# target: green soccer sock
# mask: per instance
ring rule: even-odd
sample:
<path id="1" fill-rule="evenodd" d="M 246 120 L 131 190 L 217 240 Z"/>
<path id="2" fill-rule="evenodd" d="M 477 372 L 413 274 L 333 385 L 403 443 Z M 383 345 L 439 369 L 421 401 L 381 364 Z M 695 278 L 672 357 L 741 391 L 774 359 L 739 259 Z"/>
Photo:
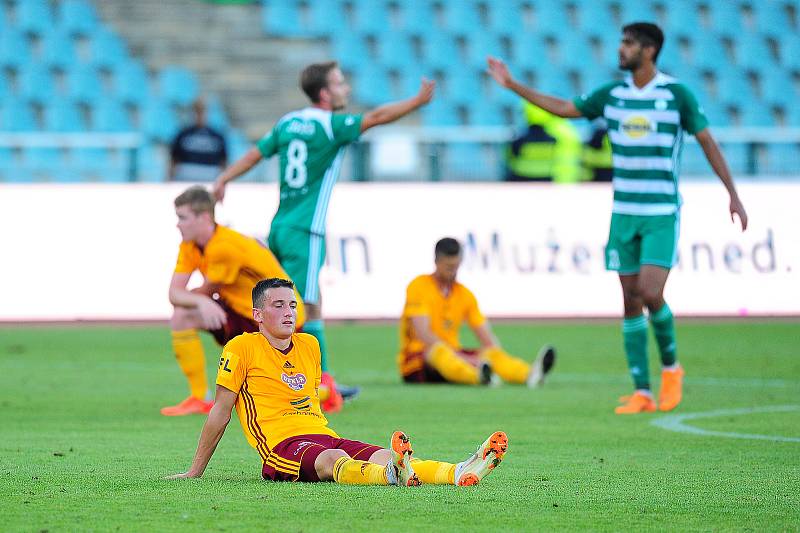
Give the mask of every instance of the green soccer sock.
<path id="1" fill-rule="evenodd" d="M 650 318 L 660 352 L 662 365 L 666 367 L 673 366 L 676 362 L 676 339 L 673 315 L 668 305 L 666 303 L 657 311 L 651 314 Z"/>
<path id="2" fill-rule="evenodd" d="M 311 320 L 304 323 L 302 330 L 306 333 L 313 335 L 319 341 L 321 356 L 321 368 L 322 372 L 328 372 L 328 359 L 327 348 L 324 331 L 324 324 L 322 320 Z"/>
<path id="3" fill-rule="evenodd" d="M 644 389 L 649 390 L 650 388 L 647 347 L 648 339 L 648 325 L 646 317 L 643 314 L 636 317 L 623 319 L 623 334 L 625 351 L 631 376 L 637 390 Z"/>

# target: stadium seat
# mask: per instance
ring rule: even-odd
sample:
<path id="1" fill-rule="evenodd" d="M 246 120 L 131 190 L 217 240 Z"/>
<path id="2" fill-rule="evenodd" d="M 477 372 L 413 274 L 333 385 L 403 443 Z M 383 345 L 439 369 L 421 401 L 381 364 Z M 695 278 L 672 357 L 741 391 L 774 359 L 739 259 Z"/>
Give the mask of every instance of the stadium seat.
<path id="1" fill-rule="evenodd" d="M 748 174 L 750 165 L 749 161 L 750 157 L 748 144 L 740 143 L 724 143 L 720 146 L 731 171 L 735 175 L 741 175 Z M 710 174 L 713 172 L 710 166 L 706 163 L 707 173 Z M 699 147 L 695 142 L 694 146 Z"/>
<path id="2" fill-rule="evenodd" d="M 450 67 L 455 63 L 460 62 L 461 54 L 455 39 L 452 35 L 444 33 L 435 32 L 431 34 L 426 35 L 423 45 L 424 55 L 424 64 L 435 69 L 445 70 Z"/>
<path id="3" fill-rule="evenodd" d="M 621 10 L 621 22 L 623 25 L 635 22 L 649 22 L 658 23 L 655 2 L 647 0 L 639 0 L 631 2 L 624 2 L 620 4 Z"/>
<path id="4" fill-rule="evenodd" d="M 333 55 L 339 62 L 343 69 L 348 70 L 354 70 L 371 63 L 369 56 L 369 50 L 366 41 L 362 35 L 352 32 L 339 32 L 332 35 L 331 39 L 332 51 Z"/>
<path id="5" fill-rule="evenodd" d="M 71 159 L 74 167 L 80 174 L 85 181 L 113 182 L 128 181 L 121 155 L 102 148 L 76 148 L 71 151 Z"/>
<path id="6" fill-rule="evenodd" d="M 173 66 L 163 68 L 159 75 L 159 84 L 161 97 L 166 99 L 168 102 L 177 104 L 183 106 L 188 105 L 196 99 L 199 93 L 199 83 L 193 72 L 185 68 Z"/>
<path id="7" fill-rule="evenodd" d="M 794 34 L 784 36 L 780 43 L 780 55 L 782 65 L 789 70 L 800 74 L 800 35 Z"/>
<path id="8" fill-rule="evenodd" d="M 447 73 L 444 90 L 442 90 L 442 97 L 450 101 L 459 105 L 470 106 L 477 100 L 482 98 L 482 93 L 481 80 L 478 72 L 467 68 L 461 68 L 456 70 L 452 70 Z"/>
<path id="9" fill-rule="evenodd" d="M 378 52 L 378 63 L 387 68 L 401 72 L 405 69 L 417 64 L 420 60 L 414 49 L 412 38 L 408 33 L 397 31 L 398 32 L 385 31 L 379 35 Z"/>
<path id="10" fill-rule="evenodd" d="M 510 123 L 506 115 L 505 106 L 501 104 L 481 99 L 469 108 L 469 124 L 476 126 L 509 126 Z"/>
<path id="11" fill-rule="evenodd" d="M 89 64 L 80 64 L 73 67 L 67 74 L 67 79 L 68 95 L 77 102 L 89 105 L 100 99 L 104 92 L 102 83 L 98 72 L 96 68 Z"/>
<path id="12" fill-rule="evenodd" d="M 699 16 L 698 3 L 696 0 L 670 0 L 664 3 L 666 10 L 664 25 L 664 31 L 671 39 L 686 38 L 691 39 L 708 30 Z"/>
<path id="13" fill-rule="evenodd" d="M 167 156 L 166 151 L 155 145 L 148 143 L 136 150 L 137 172 L 137 180 L 144 182 L 162 182 L 166 180 L 167 176 Z M 236 157 L 231 153 L 229 153 L 229 159 L 234 160 Z"/>
<path id="14" fill-rule="evenodd" d="M 16 3 L 16 25 L 23 32 L 39 36 L 48 33 L 54 26 L 53 14 L 50 7 L 50 3 L 46 0 L 26 0 Z"/>
<path id="15" fill-rule="evenodd" d="M 719 70 L 716 80 L 717 97 L 721 103 L 732 105 L 743 106 L 756 99 L 756 97 L 750 82 L 745 74 L 739 70 L 731 67 Z"/>
<path id="16" fill-rule="evenodd" d="M 786 125 L 790 127 L 800 127 L 800 106 L 794 105 L 788 108 L 787 112 L 786 121 Z"/>
<path id="17" fill-rule="evenodd" d="M 100 68 L 110 70 L 114 70 L 120 67 L 129 60 L 129 56 L 127 47 L 124 41 L 114 32 L 107 28 L 101 28 L 92 34 L 91 41 L 91 63 Z"/>
<path id="18" fill-rule="evenodd" d="M 495 0 L 490 4 L 489 17 L 489 30 L 494 34 L 508 37 L 513 39 L 525 32 L 523 18 L 521 15 L 521 6 L 519 0 Z"/>
<path id="19" fill-rule="evenodd" d="M 422 78 L 433 79 L 433 73 L 421 65 L 412 65 L 399 72 L 400 76 L 400 98 L 406 98 L 416 94 L 419 90 Z"/>
<path id="20" fill-rule="evenodd" d="M 358 70 L 355 75 L 354 92 L 355 98 L 361 103 L 370 106 L 376 106 L 385 103 L 390 100 L 392 93 L 387 70 L 377 65 L 365 67 Z"/>
<path id="21" fill-rule="evenodd" d="M 700 104 L 709 122 L 712 127 L 723 127 L 732 126 L 731 117 L 725 106 L 719 103 L 714 99 L 709 98 L 708 100 L 700 101 Z"/>
<path id="22" fill-rule="evenodd" d="M 63 0 L 59 5 L 59 24 L 62 29 L 72 35 L 79 35 L 86 36 L 91 34 L 96 30 L 100 23 L 93 5 L 84 0 Z"/>
<path id="23" fill-rule="evenodd" d="M 7 80 L 5 73 L 0 69 L 0 102 L 11 94 L 11 89 Z M 0 124 L 0 129 L 2 129 L 2 124 Z"/>
<path id="24" fill-rule="evenodd" d="M 21 132 L 35 131 L 39 129 L 35 116 L 28 102 L 18 97 L 4 98 L 0 107 L 0 123 L 4 131 Z"/>
<path id="25" fill-rule="evenodd" d="M 114 92 L 122 103 L 140 105 L 150 98 L 151 93 L 150 88 L 150 84 L 146 69 L 143 64 L 134 59 L 119 66 L 114 72 Z"/>
<path id="26" fill-rule="evenodd" d="M 401 28 L 414 35 L 418 35 L 423 37 L 430 36 L 432 32 L 437 32 L 441 29 L 437 25 L 437 19 L 433 1 L 429 0 L 403 0 L 401 4 L 401 17 L 402 21 Z"/>
<path id="27" fill-rule="evenodd" d="M 355 27 L 359 32 L 380 37 L 386 32 L 391 30 L 392 26 L 389 15 L 388 4 L 385 0 L 356 1 L 354 8 L 355 22 Z"/>
<path id="28" fill-rule="evenodd" d="M 302 21 L 300 15 L 299 2 L 296 0 L 263 0 L 262 18 L 262 22 L 265 33 L 280 37 L 297 37 L 303 35 Z"/>
<path id="29" fill-rule="evenodd" d="M 739 66 L 748 70 L 752 70 L 761 72 L 767 69 L 773 68 L 777 66 L 775 58 L 766 41 L 763 35 L 750 32 L 745 32 L 738 35 L 735 41 L 736 61 Z"/>
<path id="30" fill-rule="evenodd" d="M 513 42 L 513 46 L 514 66 L 519 69 L 537 71 L 542 68 L 542 65 L 549 63 L 547 46 L 544 40 L 538 35 L 531 32 L 516 37 Z"/>
<path id="31" fill-rule="evenodd" d="M 179 128 L 179 123 L 174 111 L 169 104 L 164 101 L 154 98 L 150 98 L 141 109 L 140 128 L 145 135 L 158 142 L 169 143 L 177 133 Z"/>
<path id="32" fill-rule="evenodd" d="M 762 99 L 768 104 L 780 106 L 786 108 L 797 105 L 798 95 L 791 78 L 783 69 L 777 68 L 764 70 L 761 76 L 761 91 Z"/>
<path id="33" fill-rule="evenodd" d="M 486 57 L 489 55 L 510 60 L 509 54 L 505 51 L 502 40 L 499 36 L 486 31 L 475 33 L 472 37 L 467 40 L 467 57 L 468 63 L 477 68 L 482 70 L 486 68 Z"/>
<path id="34" fill-rule="evenodd" d="M 725 48 L 719 35 L 713 32 L 702 32 L 694 35 L 691 40 L 691 58 L 688 63 L 694 66 L 711 70 L 717 70 L 728 64 L 727 54 Z"/>
<path id="35" fill-rule="evenodd" d="M 716 0 L 711 3 L 710 10 L 711 27 L 717 34 L 725 36 L 735 38 L 744 31 L 744 27 L 742 19 L 741 7 L 740 3 L 727 0 Z"/>
<path id="36" fill-rule="evenodd" d="M 572 98 L 577 92 L 572 86 L 564 70 L 546 69 L 539 72 L 538 89 L 545 93 L 565 98 Z"/>
<path id="37" fill-rule="evenodd" d="M 790 24 L 790 19 L 788 11 L 786 7 L 790 2 L 774 0 L 775 1 L 755 1 L 751 3 L 754 9 L 755 23 L 755 31 L 763 35 L 778 39 L 782 39 L 794 31 Z"/>
<path id="38" fill-rule="evenodd" d="M 441 98 L 437 99 L 435 98 L 426 106 L 422 108 L 422 112 L 423 124 L 427 126 L 457 126 L 461 124 L 456 107 L 450 102 Z"/>
<path id="39" fill-rule="evenodd" d="M 759 173 L 766 174 L 797 174 L 800 169 L 800 146 L 796 143 L 782 143 L 780 144 L 766 144 L 764 152 L 764 156 L 759 162 Z"/>
<path id="40" fill-rule="evenodd" d="M 309 17 L 307 27 L 308 34 L 319 37 L 333 37 L 342 33 L 349 33 L 351 32 L 342 30 L 347 27 L 347 22 L 343 5 L 337 0 L 328 0 L 326 1 L 309 3 Z"/>
<path id="41" fill-rule="evenodd" d="M 33 147 L 24 147 L 22 150 L 22 162 L 21 166 L 34 174 L 39 182 L 51 178 L 57 169 L 65 167 L 61 152 L 55 148 Z"/>
<path id="42" fill-rule="evenodd" d="M 42 40 L 42 49 L 41 60 L 46 66 L 63 70 L 67 69 L 76 62 L 77 55 L 73 39 L 66 31 L 54 30 L 47 33 Z"/>
<path id="43" fill-rule="evenodd" d="M 772 110 L 769 106 L 761 102 L 753 100 L 742 105 L 740 117 L 742 126 L 754 127 L 775 127 L 776 125 Z"/>
<path id="44" fill-rule="evenodd" d="M 40 63 L 31 63 L 20 71 L 18 82 L 18 91 L 21 96 L 29 102 L 44 105 L 51 98 L 55 95 L 53 79 L 49 70 L 46 66 Z"/>
<path id="45" fill-rule="evenodd" d="M 45 118 L 44 129 L 51 132 L 67 133 L 68 132 L 80 132 L 86 130 L 86 124 L 83 116 L 76 104 L 67 100 L 50 101 L 45 111 L 44 118 Z"/>
<path id="46" fill-rule="evenodd" d="M 479 8 L 479 3 L 475 0 L 447 0 L 443 2 L 444 8 L 444 26 L 447 31 L 454 35 L 465 37 L 469 39 L 477 38 L 483 31 L 484 25 L 481 19 Z"/>
<path id="47" fill-rule="evenodd" d="M 573 27 L 566 12 L 564 4 L 558 0 L 537 0 L 534 4 L 534 31 L 541 36 L 558 38 L 567 35 L 573 31 Z"/>
<path id="48" fill-rule="evenodd" d="M 0 67 L 5 68 L 11 68 L 18 70 L 31 62 L 31 53 L 28 40 L 23 33 L 15 27 L 11 26 L 0 31 Z"/>
<path id="49" fill-rule="evenodd" d="M 558 63 L 562 68 L 570 70 L 580 70 L 588 65 L 595 64 L 596 60 L 591 47 L 587 39 L 579 33 L 568 35 L 564 35 L 558 41 L 559 58 Z"/>
<path id="50" fill-rule="evenodd" d="M 92 111 L 93 119 L 93 130 L 103 132 L 126 132 L 133 131 L 134 129 L 125 106 L 115 99 L 103 98 L 97 102 Z"/>
<path id="51" fill-rule="evenodd" d="M 496 168 L 489 169 L 483 158 L 483 149 L 479 143 L 456 142 L 448 144 L 443 150 L 445 157 L 440 156 L 440 163 L 443 158 L 443 167 L 442 179 L 446 181 L 478 181 L 497 176 Z"/>

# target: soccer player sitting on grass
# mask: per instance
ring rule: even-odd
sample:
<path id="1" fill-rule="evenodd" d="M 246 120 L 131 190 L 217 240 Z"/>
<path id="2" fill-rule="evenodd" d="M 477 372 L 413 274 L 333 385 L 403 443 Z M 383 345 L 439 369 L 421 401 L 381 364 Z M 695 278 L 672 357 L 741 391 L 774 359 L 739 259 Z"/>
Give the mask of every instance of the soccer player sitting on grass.
<path id="1" fill-rule="evenodd" d="M 240 333 L 258 331 L 258 326 L 252 319 L 250 293 L 257 282 L 264 277 L 287 276 L 269 249 L 253 238 L 245 236 L 214 221 L 215 200 L 210 192 L 198 185 L 183 191 L 174 201 L 182 242 L 179 249 L 177 264 L 170 283 L 169 299 L 174 308 L 170 322 L 173 348 L 177 360 L 189 383 L 190 396 L 177 405 L 163 408 L 160 413 L 169 416 L 208 413 L 213 403 L 208 396 L 205 357 L 198 329 L 209 331 L 221 346 Z M 205 279 L 201 286 L 192 290 L 186 289 L 192 273 L 199 270 Z M 301 326 L 305 316 L 302 303 L 298 297 L 299 322 Z"/>
<path id="2" fill-rule="evenodd" d="M 402 431 L 394 431 L 388 448 L 341 438 L 330 428 L 321 410 L 317 392 L 321 378 L 321 356 L 318 341 L 311 334 L 295 333 L 298 303 L 292 282 L 278 277 L 259 281 L 252 291 L 252 317 L 258 325 L 258 332 L 241 334 L 225 345 L 219 364 L 215 403 L 202 429 L 197 449 L 190 469 L 169 479 L 201 477 L 227 427 L 234 405 L 247 440 L 258 452 L 263 462 L 262 475 L 264 479 L 279 481 L 333 481 L 346 484 L 414 486 L 422 483 L 468 485 L 476 485 L 499 464 L 507 450 L 506 433 L 496 431 L 464 462 L 454 464 L 413 458 L 410 440 Z"/>
<path id="3" fill-rule="evenodd" d="M 539 386 L 554 365 L 556 352 L 552 346 L 543 345 L 534 364 L 530 364 L 505 352 L 491 330 L 487 320 L 480 311 L 475 297 L 470 290 L 455 280 L 462 259 L 461 244 L 453 238 L 442 238 L 435 245 L 435 271 L 431 274 L 418 276 L 409 284 L 401 324 L 401 350 L 398 356 L 398 365 L 404 381 L 411 383 L 437 383 L 445 382 L 474 385 L 490 383 L 494 373 L 508 383 L 526 384 L 531 387 Z M 465 319 L 482 346 L 479 351 L 462 349 L 459 340 L 459 331 Z"/>

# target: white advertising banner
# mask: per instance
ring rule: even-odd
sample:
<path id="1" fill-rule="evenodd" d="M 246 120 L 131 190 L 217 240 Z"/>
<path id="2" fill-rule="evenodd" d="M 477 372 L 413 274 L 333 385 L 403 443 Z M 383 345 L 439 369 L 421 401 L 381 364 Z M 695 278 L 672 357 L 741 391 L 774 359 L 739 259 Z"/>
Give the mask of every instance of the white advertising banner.
<path id="1" fill-rule="evenodd" d="M 433 245 L 442 236 L 453 236 L 465 243 L 464 262 L 458 278 L 474 291 L 485 314 L 496 317 L 619 317 L 623 305 L 617 275 L 604 271 L 603 254 L 610 216 L 611 192 L 609 184 L 554 186 L 546 184 L 342 183 L 335 188 L 329 211 L 326 265 L 321 280 L 324 315 L 329 318 L 397 318 L 402 309 L 406 285 L 415 275 L 433 271 Z M 180 242 L 172 202 L 185 185 L 0 185 L 0 284 L 0 321 L 166 319 L 171 313 L 166 293 Z M 729 218 L 726 192 L 720 183 L 685 183 L 681 188 L 684 199 L 678 266 L 672 271 L 665 296 L 676 314 L 727 316 L 752 315 L 800 315 L 800 183 L 741 184 L 738 189 L 750 216 L 750 226 L 744 234 Z M 277 184 L 232 184 L 216 215 L 219 222 L 264 240 L 278 200 Z"/>

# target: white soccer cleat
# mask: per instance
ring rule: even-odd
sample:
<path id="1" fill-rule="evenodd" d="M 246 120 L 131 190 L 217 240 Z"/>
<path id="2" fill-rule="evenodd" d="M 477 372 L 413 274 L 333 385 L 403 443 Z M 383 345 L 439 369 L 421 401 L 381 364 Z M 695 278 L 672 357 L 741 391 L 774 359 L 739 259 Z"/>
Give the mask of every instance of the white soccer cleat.
<path id="1" fill-rule="evenodd" d="M 390 450 L 392 453 L 392 458 L 387 464 L 386 469 L 387 479 L 390 485 L 405 486 L 420 486 L 421 482 L 411 466 L 411 457 L 413 452 L 409 437 L 401 431 L 395 431 L 392 435 L 390 443 Z"/>
<path id="2" fill-rule="evenodd" d="M 552 345 L 546 344 L 540 350 L 536 360 L 532 363 L 530 372 L 526 381 L 528 387 L 535 388 L 542 385 L 546 376 L 552 369 L 555 363 L 556 355 L 556 349 Z"/>
<path id="3" fill-rule="evenodd" d="M 479 484 L 483 478 L 493 471 L 500 463 L 503 459 L 508 447 L 508 440 L 506 434 L 500 430 L 492 434 L 478 449 L 474 454 L 465 461 L 456 465 L 454 480 L 456 486 L 470 486 Z"/>

